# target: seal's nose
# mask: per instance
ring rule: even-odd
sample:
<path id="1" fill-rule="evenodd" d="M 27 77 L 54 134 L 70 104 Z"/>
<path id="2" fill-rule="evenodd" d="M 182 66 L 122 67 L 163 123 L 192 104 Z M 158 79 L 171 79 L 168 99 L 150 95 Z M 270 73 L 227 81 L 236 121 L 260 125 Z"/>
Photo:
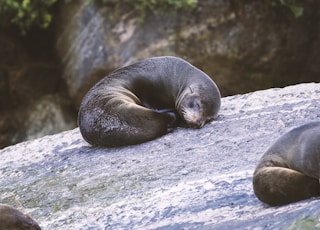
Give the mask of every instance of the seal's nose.
<path id="1" fill-rule="evenodd" d="M 191 122 L 190 121 L 189 127 L 194 128 L 200 129 L 201 128 L 204 126 L 205 122 L 204 120 L 199 119 Z"/>

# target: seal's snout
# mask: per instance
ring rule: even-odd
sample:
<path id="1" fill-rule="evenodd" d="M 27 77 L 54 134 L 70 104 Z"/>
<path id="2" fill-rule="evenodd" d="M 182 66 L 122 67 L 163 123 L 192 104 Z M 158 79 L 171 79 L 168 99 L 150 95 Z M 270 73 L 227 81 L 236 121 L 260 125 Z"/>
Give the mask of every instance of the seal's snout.
<path id="1" fill-rule="evenodd" d="M 206 123 L 206 119 L 197 111 L 189 109 L 190 108 L 186 109 L 186 107 L 184 107 L 180 110 L 182 111 L 182 115 L 188 127 L 198 129 L 202 128 L 205 124 Z"/>
<path id="2" fill-rule="evenodd" d="M 189 127 L 198 129 L 202 128 L 205 124 L 205 121 L 201 119 L 196 119 L 194 120 L 189 123 Z"/>
<path id="3" fill-rule="evenodd" d="M 202 128 L 205 124 L 206 123 L 203 119 L 202 121 L 198 121 L 197 123 L 197 127 L 200 128 Z"/>

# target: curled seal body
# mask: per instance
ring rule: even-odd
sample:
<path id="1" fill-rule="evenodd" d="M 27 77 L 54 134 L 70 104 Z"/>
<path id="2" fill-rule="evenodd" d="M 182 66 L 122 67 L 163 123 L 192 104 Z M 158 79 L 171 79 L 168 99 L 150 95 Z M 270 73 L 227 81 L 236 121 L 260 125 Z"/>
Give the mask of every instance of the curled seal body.
<path id="1" fill-rule="evenodd" d="M 319 182 L 320 174 L 320 122 L 311 122 L 290 131 L 278 139 L 263 155 L 255 170 L 253 177 L 253 188 L 256 195 L 260 200 L 272 206 L 278 205 L 282 205 L 316 196 L 320 196 L 320 186 Z"/>
<path id="2" fill-rule="evenodd" d="M 221 96 L 218 87 L 208 75 L 186 61 L 180 58 L 167 56 L 146 59 L 125 67 L 116 70 L 102 79 L 94 86 L 90 89 L 83 99 L 78 114 L 78 124 L 83 137 L 89 144 L 111 147 L 137 144 L 151 140 L 163 135 L 169 131 L 174 127 L 179 125 L 194 128 L 200 128 L 206 123 L 214 119 L 217 115 L 220 108 L 221 100 Z"/>

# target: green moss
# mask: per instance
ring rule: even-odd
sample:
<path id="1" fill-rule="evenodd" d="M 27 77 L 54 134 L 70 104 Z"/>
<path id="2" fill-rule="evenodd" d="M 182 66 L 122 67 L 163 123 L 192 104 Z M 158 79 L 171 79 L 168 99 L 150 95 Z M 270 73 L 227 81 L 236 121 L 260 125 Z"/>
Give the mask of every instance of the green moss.
<path id="1" fill-rule="evenodd" d="M 292 225 L 285 229 L 296 230 L 302 229 L 306 230 L 320 229 L 319 219 L 318 218 L 306 217 L 302 217 L 304 218 L 297 219 Z"/>
<path id="2" fill-rule="evenodd" d="M 52 15 L 51 10 L 52 6 L 59 0 L 40 0 L 36 1 L 28 0 L 22 0 L 18 1 L 14 0 L 2 0 L 0 3 L 0 27 L 5 27 L 18 26 L 22 33 L 26 33 L 28 29 L 32 26 L 36 26 L 42 28 L 47 28 L 50 24 L 52 20 Z"/>
<path id="3" fill-rule="evenodd" d="M 296 0 L 267 0 L 267 1 L 270 5 L 275 6 L 281 5 L 289 8 L 291 11 L 295 16 L 295 17 L 299 17 L 303 15 L 304 8 L 301 6 L 299 6 Z"/>

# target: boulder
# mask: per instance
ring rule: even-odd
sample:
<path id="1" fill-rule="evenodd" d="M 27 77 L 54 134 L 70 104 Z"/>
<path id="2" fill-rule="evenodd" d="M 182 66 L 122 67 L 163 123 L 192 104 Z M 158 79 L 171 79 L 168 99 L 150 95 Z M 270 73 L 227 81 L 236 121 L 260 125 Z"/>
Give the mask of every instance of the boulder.
<path id="1" fill-rule="evenodd" d="M 152 141 L 137 145 L 118 148 L 92 147 L 83 140 L 78 128 L 5 148 L 0 151 L 0 170 L 1 174 L 0 201 L 32 215 L 43 229 L 197 229 L 311 229 L 318 225 L 320 203 L 318 197 L 279 207 L 269 207 L 258 200 L 253 193 L 252 184 L 252 174 L 259 159 L 269 146 L 281 135 L 295 127 L 320 118 L 320 83 L 309 83 L 280 88 L 276 88 L 222 98 L 222 105 L 218 119 L 206 125 L 201 129 L 176 128 L 173 132 Z"/>
<path id="2" fill-rule="evenodd" d="M 13 134 L 12 130 L 14 129 L 14 123 L 11 118 L 10 116 L 11 110 L 11 106 L 9 102 L 11 98 L 10 97 L 10 90 L 9 77 L 8 72 L 0 67 L 0 131 L 0 149 L 11 144 L 11 142 Z"/>
<path id="3" fill-rule="evenodd" d="M 69 111 L 72 106 L 70 102 L 60 95 L 57 94 L 53 95 L 46 95 L 35 101 L 33 105 L 29 108 L 24 121 L 25 139 L 29 140 L 41 137 L 47 135 L 58 133 L 67 130 L 72 129 L 77 126 L 75 116 L 76 118 L 76 113 L 72 114 Z"/>
<path id="4" fill-rule="evenodd" d="M 12 108 L 10 112 L 11 119 L 15 120 L 15 128 L 10 129 L 14 134 L 11 140 L 11 144 L 12 144 L 51 134 L 58 133 L 62 131 L 68 130 L 76 127 L 76 111 L 73 106 L 67 93 L 63 93 L 63 84 L 59 78 L 59 69 L 51 64 L 47 63 L 34 63 L 29 65 L 16 77 L 10 81 L 11 85 L 11 100 Z"/>
<path id="5" fill-rule="evenodd" d="M 32 34 L 25 37 L 5 30 L 0 35 L 0 137 L 0 148 L 33 138 L 56 133 L 76 127 L 76 111 L 70 102 L 70 98 L 66 92 L 66 88 L 61 77 L 61 72 L 59 62 L 52 56 L 49 45 L 44 45 L 45 41 L 49 43 L 47 38 L 42 34 L 37 38 L 37 31 L 29 32 Z"/>
<path id="6" fill-rule="evenodd" d="M 149 57 L 167 55 L 182 57 L 204 71 L 215 80 L 224 96 L 254 91 L 258 89 L 264 89 L 317 80 L 320 72 L 319 57 L 317 50 L 320 44 L 319 21 L 318 9 L 320 5 L 319 1 L 306 1 L 303 5 L 304 9 L 303 16 L 297 19 L 288 7 L 273 7 L 270 1 L 253 1 L 241 0 L 239 1 L 198 1 L 197 7 L 190 11 L 180 10 L 173 14 L 154 14 L 148 11 L 142 23 L 138 14 L 130 7 L 124 5 L 117 10 L 111 5 L 88 4 L 84 1 L 73 1 L 67 4 L 61 4 L 58 18 L 55 48 L 63 66 L 63 77 L 67 83 L 69 94 L 73 98 L 75 105 L 79 106 L 82 98 L 87 91 L 97 80 L 118 68 Z"/>

